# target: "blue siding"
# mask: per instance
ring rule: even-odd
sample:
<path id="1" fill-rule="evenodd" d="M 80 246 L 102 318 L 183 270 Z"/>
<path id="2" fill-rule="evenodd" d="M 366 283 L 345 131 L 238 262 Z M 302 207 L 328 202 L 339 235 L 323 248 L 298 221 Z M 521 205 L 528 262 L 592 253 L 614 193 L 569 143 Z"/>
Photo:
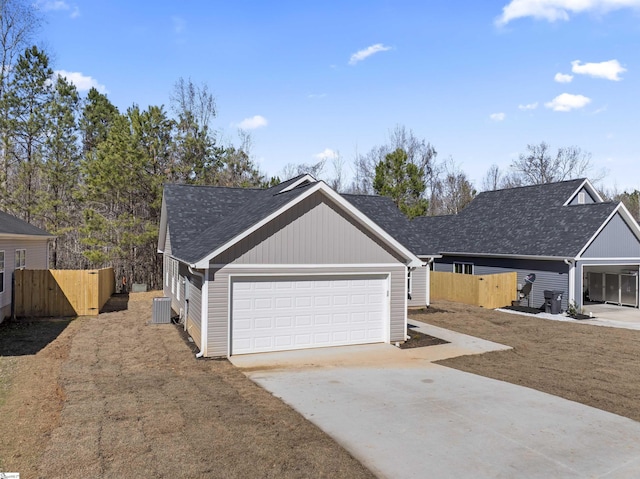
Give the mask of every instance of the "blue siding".
<path id="1" fill-rule="evenodd" d="M 544 305 L 544 290 L 558 290 L 563 291 L 562 309 L 566 310 L 568 305 L 569 282 L 568 265 L 561 261 L 547 261 L 525 260 L 502 258 L 443 257 L 435 260 L 435 271 L 453 272 L 453 262 L 474 263 L 474 275 L 496 274 L 516 271 L 519 285 L 524 285 L 524 278 L 530 273 L 536 273 L 536 278 L 532 290 L 530 303 L 532 307 L 540 307 Z"/>
<path id="2" fill-rule="evenodd" d="M 573 205 L 581 204 L 579 201 L 580 193 L 584 193 L 584 201 L 582 204 L 589 204 L 594 203 L 596 202 L 595 198 L 593 198 L 585 188 L 582 188 L 575 196 L 571 202 L 568 204 Z"/>
<path id="3" fill-rule="evenodd" d="M 618 212 L 609 222 L 583 254 L 582 258 L 640 258 L 640 242 Z"/>

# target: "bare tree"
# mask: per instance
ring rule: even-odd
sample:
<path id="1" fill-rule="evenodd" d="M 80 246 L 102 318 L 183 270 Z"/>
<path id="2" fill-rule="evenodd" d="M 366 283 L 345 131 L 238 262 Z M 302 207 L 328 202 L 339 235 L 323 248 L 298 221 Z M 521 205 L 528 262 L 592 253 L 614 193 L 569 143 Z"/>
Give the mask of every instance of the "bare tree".
<path id="1" fill-rule="evenodd" d="M 494 191 L 501 188 L 501 182 L 503 178 L 503 174 L 499 167 L 495 164 L 493 164 L 486 173 L 482 181 L 482 191 Z"/>
<path id="2" fill-rule="evenodd" d="M 317 179 L 321 177 L 323 171 L 326 163 L 326 158 L 316 163 L 303 163 L 297 164 L 289 163 L 283 167 L 283 170 L 281 171 L 281 175 L 284 180 L 287 180 L 296 176 L 304 174 L 309 174 Z"/>
<path id="3" fill-rule="evenodd" d="M 512 161 L 511 167 L 515 174 L 521 179 L 523 184 L 530 185 L 548 183 L 567 180 L 584 176 L 592 170 L 591 154 L 575 146 L 558 148 L 555 153 L 551 151 L 551 147 L 544 141 L 537 145 L 528 144 L 526 153 L 520 154 L 517 160 Z"/>
<path id="4" fill-rule="evenodd" d="M 475 196 L 476 192 L 466 175 L 455 163 L 451 157 L 443 163 L 441 176 L 438 178 L 436 190 L 432 204 L 433 214 L 457 214 L 472 201 Z"/>
<path id="5" fill-rule="evenodd" d="M 190 78 L 187 80 L 181 77 L 174 83 L 174 90 L 170 97 L 173 111 L 178 117 L 188 115 L 191 117 L 191 121 L 195 122 L 200 128 L 210 128 L 212 119 L 216 117 L 217 113 L 215 98 L 206 83 L 199 85 L 194 84 Z"/>

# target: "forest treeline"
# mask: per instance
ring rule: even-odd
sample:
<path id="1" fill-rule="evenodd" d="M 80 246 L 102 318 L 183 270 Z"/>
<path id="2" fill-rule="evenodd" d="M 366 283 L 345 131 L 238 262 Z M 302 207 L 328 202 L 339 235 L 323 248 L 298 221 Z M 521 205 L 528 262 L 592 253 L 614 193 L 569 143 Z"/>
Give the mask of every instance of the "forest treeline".
<path id="1" fill-rule="evenodd" d="M 278 177 L 269 178 L 261 172 L 251 156 L 251 136 L 240 130 L 238 143 L 222 142 L 212 125 L 216 115 L 216 100 L 207 85 L 180 78 L 175 82 L 169 107 L 133 105 L 121 112 L 105 94 L 92 87 L 84 97 L 70 80 L 54 73 L 48 53 L 30 43 L 40 20 L 30 4 L 21 0 L 0 1 L 0 208 L 56 235 L 51 250 L 51 268 L 80 269 L 113 266 L 117 278 L 126 277 L 128 282 L 145 283 L 151 288 L 161 287 L 161 261 L 156 253 L 163 184 L 172 183 L 245 187 L 266 187 L 300 173 L 311 173 L 340 192 L 389 195 L 407 216 L 455 214 L 467 205 L 478 191 L 563 180 L 593 174 L 590 154 L 576 147 L 552 148 L 545 142 L 529 145 L 505 172 L 492 165 L 477 189 L 452 158 L 439 161 L 435 147 L 400 124 L 391 130 L 387 139 L 364 154 L 357 154 L 348 166 L 339 155 L 327 162 L 287 165 Z M 609 198 L 623 200 L 636 217 L 640 214 L 639 191 L 628 193 L 605 192 Z"/>

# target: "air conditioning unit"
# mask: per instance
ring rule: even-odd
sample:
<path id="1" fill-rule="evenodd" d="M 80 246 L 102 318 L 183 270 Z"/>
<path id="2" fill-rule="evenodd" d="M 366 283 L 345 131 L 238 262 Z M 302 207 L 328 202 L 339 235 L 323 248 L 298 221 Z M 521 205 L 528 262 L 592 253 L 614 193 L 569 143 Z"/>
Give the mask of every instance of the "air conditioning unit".
<path id="1" fill-rule="evenodd" d="M 171 322 L 171 298 L 165 297 L 159 297 L 153 298 L 152 321 L 153 324 L 167 324 Z"/>

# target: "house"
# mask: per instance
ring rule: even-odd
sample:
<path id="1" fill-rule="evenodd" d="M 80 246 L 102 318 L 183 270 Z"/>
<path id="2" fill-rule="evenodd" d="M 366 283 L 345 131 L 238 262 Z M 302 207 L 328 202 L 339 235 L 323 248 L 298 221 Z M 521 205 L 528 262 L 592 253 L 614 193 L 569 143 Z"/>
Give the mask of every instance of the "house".
<path id="1" fill-rule="evenodd" d="M 415 218 L 412 223 L 422 242 L 424 252 L 430 251 L 435 257 L 432 267 L 435 271 L 480 275 L 517 271 L 519 287 L 523 287 L 525 277 L 532 272 L 536 275 L 530 298 L 531 307 L 544 306 L 544 290 L 563 291 L 562 306 L 564 310 L 574 302 L 579 308 L 587 301 L 602 301 L 638 307 L 638 276 L 640 268 L 640 228 L 623 204 L 604 201 L 587 178 L 569 181 L 484 192 L 479 194 L 459 215 Z"/>
<path id="2" fill-rule="evenodd" d="M 394 343 L 406 340 L 409 271 L 426 270 L 425 262 L 414 255 L 407 244 L 413 234 L 409 223 L 389 199 L 341 195 L 309 175 L 301 175 L 268 189 L 251 189 L 181 185 L 165 185 L 163 196 L 158 251 L 163 254 L 163 294 L 171 298 L 172 308 L 184 318 L 187 330 L 200 349 L 199 355 L 213 357 L 282 350 L 379 342 Z M 407 228 L 391 231 L 384 226 L 397 223 Z M 427 292 L 414 295 L 427 304 Z"/>
<path id="3" fill-rule="evenodd" d="M 36 269 L 49 269 L 49 244 L 55 237 L 45 231 L 9 214 L 0 211 L 0 322 L 11 315 L 13 274 L 14 270 L 23 268 Z"/>

